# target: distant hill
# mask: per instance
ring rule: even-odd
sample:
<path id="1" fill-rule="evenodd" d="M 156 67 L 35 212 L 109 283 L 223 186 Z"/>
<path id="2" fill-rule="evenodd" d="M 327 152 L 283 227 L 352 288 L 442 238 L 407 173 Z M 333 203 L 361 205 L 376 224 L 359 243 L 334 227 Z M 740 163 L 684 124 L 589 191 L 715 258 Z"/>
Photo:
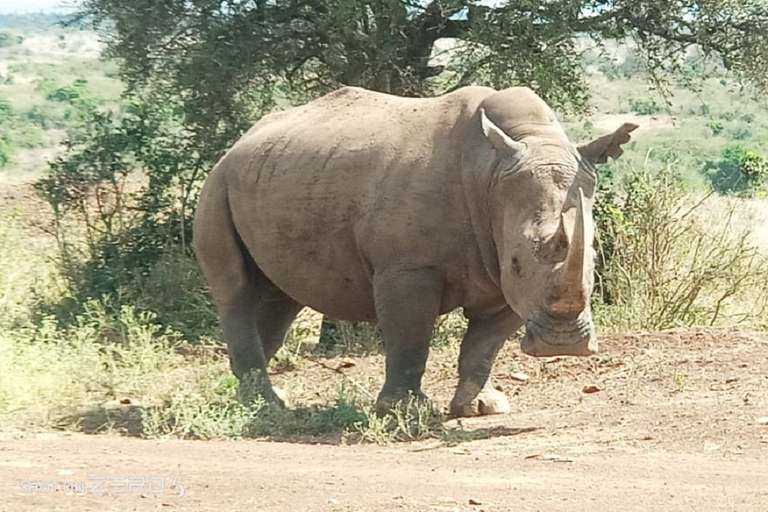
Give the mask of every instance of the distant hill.
<path id="1" fill-rule="evenodd" d="M 38 13 L 14 14 L 0 14 L 0 29 L 19 29 L 23 30 L 38 29 L 43 29 L 52 27 L 64 20 L 68 19 L 70 15 L 55 13 L 40 12 Z"/>

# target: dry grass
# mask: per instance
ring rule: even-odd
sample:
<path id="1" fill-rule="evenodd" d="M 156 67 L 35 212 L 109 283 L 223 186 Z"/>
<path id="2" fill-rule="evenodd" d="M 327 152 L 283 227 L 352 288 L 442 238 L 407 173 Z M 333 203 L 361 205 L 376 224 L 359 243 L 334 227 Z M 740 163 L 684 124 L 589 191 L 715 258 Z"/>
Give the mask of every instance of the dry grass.
<path id="1" fill-rule="evenodd" d="M 292 410 L 278 413 L 266 409 L 244 410 L 235 403 L 235 381 L 222 346 L 211 339 L 195 346 L 159 331 L 151 316 L 125 306 L 115 318 L 93 301 L 75 325 L 63 330 L 50 318 L 32 321 L 36 304 L 44 297 L 50 301 L 64 294 L 54 257 L 56 250 L 53 239 L 31 226 L 44 220 L 27 187 L 8 188 L 1 203 L 0 256 L 7 263 L 0 268 L 0 304 L 3 312 L 0 327 L 0 430 L 38 431 L 55 428 L 93 432 L 114 431 L 154 437 L 171 436 L 207 438 L 248 436 L 340 442 L 372 441 L 381 443 L 427 437 L 449 442 L 490 435 L 488 430 L 468 431 L 455 422 L 441 421 L 456 385 L 458 344 L 466 322 L 457 312 L 440 319 L 423 387 L 439 410 L 416 409 L 416 417 L 380 421 L 371 414 L 371 405 L 383 382 L 384 357 L 374 349 L 381 346 L 378 338 L 363 339 L 368 355 L 321 356 L 313 353 L 319 333 L 320 315 L 307 309 L 302 313 L 272 366 L 273 381 L 286 392 Z M 511 399 L 514 411 L 551 411 L 578 406 L 585 398 L 581 388 L 593 384 L 611 395 L 611 403 L 630 406 L 702 391 L 712 380 L 711 371 L 731 371 L 731 367 L 703 368 L 701 361 L 714 361 L 720 340 L 728 340 L 730 362 L 737 360 L 741 344 L 746 351 L 755 349 L 755 336 L 723 330 L 604 336 L 599 356 L 584 359 L 554 358 L 542 360 L 522 355 L 513 338 L 502 351 L 494 372 L 495 380 Z M 519 373 L 529 377 L 521 382 Z"/>

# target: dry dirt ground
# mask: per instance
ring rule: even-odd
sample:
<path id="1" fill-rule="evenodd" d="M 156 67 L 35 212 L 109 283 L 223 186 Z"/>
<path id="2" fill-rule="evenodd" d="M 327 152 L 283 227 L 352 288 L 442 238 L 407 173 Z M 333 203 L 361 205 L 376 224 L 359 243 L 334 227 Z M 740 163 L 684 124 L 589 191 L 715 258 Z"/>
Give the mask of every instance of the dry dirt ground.
<path id="1" fill-rule="evenodd" d="M 277 510 L 362 511 L 413 510 L 591 512 L 640 511 L 768 511 L 768 412 L 768 336 L 737 331 L 704 329 L 604 337 L 600 355 L 585 359 L 534 359 L 520 354 L 514 343 L 505 348 L 496 369 L 497 381 L 511 399 L 512 411 L 505 415 L 462 421 L 464 429 L 477 432 L 477 440 L 449 443 L 437 440 L 386 445 L 343 444 L 333 440 L 267 441 L 229 441 L 147 440 L 117 435 L 51 434 L 4 438 L 0 443 L 0 510 L 122 511 L 133 510 L 248 511 Z M 347 380 L 364 388 L 381 378 L 381 356 L 303 361 L 299 368 L 274 376 L 285 387 L 298 382 L 296 402 L 309 401 Z M 449 401 L 455 376 L 454 354 L 440 353 L 431 358 L 425 388 L 441 407 Z"/>

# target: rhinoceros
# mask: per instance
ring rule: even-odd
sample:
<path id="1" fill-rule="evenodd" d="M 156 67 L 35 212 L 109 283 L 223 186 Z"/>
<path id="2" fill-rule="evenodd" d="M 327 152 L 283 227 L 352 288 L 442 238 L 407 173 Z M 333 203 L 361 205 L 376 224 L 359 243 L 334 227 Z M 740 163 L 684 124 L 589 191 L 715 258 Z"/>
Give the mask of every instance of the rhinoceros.
<path id="1" fill-rule="evenodd" d="M 596 188 L 595 166 L 620 156 L 636 125 L 627 122 L 612 133 L 578 146 L 570 141 L 550 107 L 528 87 L 514 87 L 501 90 L 471 85 L 434 98 L 406 98 L 347 86 L 307 104 L 267 115 L 254 124 L 212 169 L 202 189 L 193 224 L 194 251 L 218 313 L 233 372 L 239 380 L 239 399 L 247 403 L 259 395 L 268 402 L 285 405 L 270 383 L 267 368 L 298 313 L 306 306 L 339 320 L 378 322 L 382 333 L 386 359 L 384 383 L 374 407 L 382 415 L 411 394 L 426 400 L 421 387 L 436 317 L 461 307 L 468 323 L 458 358 L 458 384 L 450 406 L 450 415 L 467 416 L 508 411 L 507 398 L 492 385 L 490 375 L 498 350 L 525 324 L 520 350 L 532 356 L 589 356 L 598 350 L 589 302 L 594 266 L 592 207 Z"/>

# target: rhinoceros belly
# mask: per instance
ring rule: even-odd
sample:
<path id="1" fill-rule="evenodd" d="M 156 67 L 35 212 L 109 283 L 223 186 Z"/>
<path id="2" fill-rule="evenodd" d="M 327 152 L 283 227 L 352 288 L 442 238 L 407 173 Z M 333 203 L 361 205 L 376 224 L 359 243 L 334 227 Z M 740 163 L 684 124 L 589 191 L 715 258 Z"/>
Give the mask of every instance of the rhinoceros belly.
<path id="1" fill-rule="evenodd" d="M 257 265 L 272 282 L 298 302 L 335 318 L 349 320 L 376 320 L 371 281 L 372 271 L 358 244 L 356 229 L 361 223 L 360 212 L 354 209 L 354 204 L 340 191 L 328 194 L 300 193 L 295 181 L 292 187 L 285 187 L 264 185 L 250 189 L 245 187 L 230 192 L 230 201 L 237 231 Z"/>

